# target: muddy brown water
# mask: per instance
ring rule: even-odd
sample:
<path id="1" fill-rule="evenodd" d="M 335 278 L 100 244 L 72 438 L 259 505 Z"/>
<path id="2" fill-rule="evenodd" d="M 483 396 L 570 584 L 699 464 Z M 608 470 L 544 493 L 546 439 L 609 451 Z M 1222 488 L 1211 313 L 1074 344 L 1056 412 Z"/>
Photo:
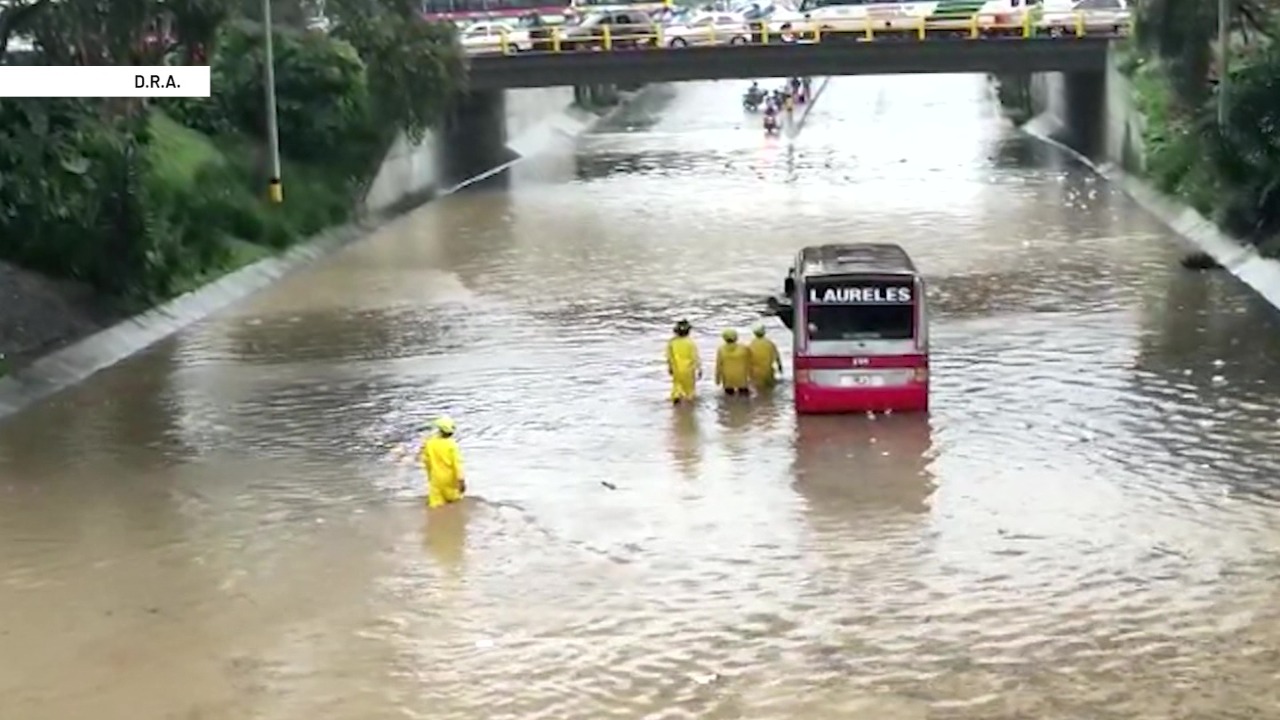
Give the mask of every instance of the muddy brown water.
<path id="1" fill-rule="evenodd" d="M 1224 275 L 1185 273 L 1164 230 L 1122 196 L 1051 150 L 1015 138 L 1000 124 L 978 77 L 836 79 L 794 143 L 767 140 L 739 114 L 739 83 L 684 85 L 665 108 L 643 108 L 570 154 L 526 163 L 508 181 L 433 204 L 327 262 L 0 425 L 0 717 L 25 720 L 254 719 L 955 718 L 1258 717 L 1274 713 L 1280 616 L 1280 469 L 1275 392 L 1280 376 L 1280 331 L 1269 309 Z M 691 413 L 667 407 L 661 348 L 674 318 L 690 317 L 709 358 L 721 327 L 750 325 L 800 244 L 843 239 L 902 242 L 933 281 L 936 400 L 930 417 L 796 419 L 785 397 L 727 404 L 708 393 Z M 444 411 L 457 418 L 474 494 L 484 499 L 426 518 L 418 475 L 400 456 L 421 423 Z"/>

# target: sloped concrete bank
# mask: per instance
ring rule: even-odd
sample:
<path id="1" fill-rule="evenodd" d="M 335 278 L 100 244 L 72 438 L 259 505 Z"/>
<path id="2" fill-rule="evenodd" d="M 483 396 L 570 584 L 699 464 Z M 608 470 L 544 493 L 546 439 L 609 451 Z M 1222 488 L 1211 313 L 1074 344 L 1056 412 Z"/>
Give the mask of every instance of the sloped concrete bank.
<path id="1" fill-rule="evenodd" d="M 1274 306 L 1280 309 L 1280 260 L 1263 257 L 1253 245 L 1226 234 L 1196 210 L 1161 192 L 1140 177 L 1145 168 L 1145 150 L 1142 141 L 1146 121 L 1134 106 L 1132 84 L 1118 66 L 1118 53 L 1112 52 L 1108 58 L 1097 128 L 1094 132 L 1096 160 L 1071 145 L 1071 138 L 1081 135 L 1067 120 L 1064 78 L 1059 73 L 1031 77 L 1032 106 L 1037 114 L 1021 128 L 1030 136 L 1059 147 L 1122 190 L 1138 204 L 1181 237 L 1191 249 L 1204 252 Z"/>
<path id="2" fill-rule="evenodd" d="M 73 343 L 0 379 L 0 418 L 14 414 L 29 405 L 81 381 L 271 285 L 284 276 L 368 235 L 379 227 L 437 197 L 455 192 L 482 178 L 472 178 L 448 188 L 442 188 L 437 139 L 430 135 L 414 146 L 402 140 L 393 148 L 366 196 L 361 220 L 327 231 L 276 256 L 251 264 L 185 295 Z M 539 97 L 526 98 L 509 113 L 508 124 L 519 128 L 512 136 L 525 158 L 551 146 L 552 142 L 575 138 L 617 115 L 648 90 L 622 94 L 620 104 L 604 112 L 591 112 L 560 102 L 557 93 L 564 90 L 572 100 L 572 88 L 552 88 Z M 518 159 L 483 174 L 489 176 L 515 163 Z"/>

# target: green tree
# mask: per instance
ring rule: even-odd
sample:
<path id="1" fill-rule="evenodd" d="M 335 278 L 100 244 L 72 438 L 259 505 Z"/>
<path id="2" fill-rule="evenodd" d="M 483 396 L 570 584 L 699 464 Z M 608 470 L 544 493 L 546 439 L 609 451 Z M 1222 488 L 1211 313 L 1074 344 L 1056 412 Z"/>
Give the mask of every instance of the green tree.
<path id="1" fill-rule="evenodd" d="M 1139 47 L 1160 60 L 1180 105 L 1187 111 L 1194 111 L 1200 108 L 1211 94 L 1211 71 L 1215 62 L 1218 21 L 1217 3 L 1207 0 L 1148 0 L 1138 5 L 1136 36 Z M 1270 36 L 1272 11 L 1269 5 L 1253 0 L 1231 0 L 1231 30 L 1237 37 Z"/>
<path id="2" fill-rule="evenodd" d="M 417 6 L 409 0 L 332 0 L 328 9 L 336 23 L 333 34 L 353 45 L 367 66 L 375 116 L 384 119 L 386 128 L 403 130 L 411 139 L 418 139 L 446 115 L 458 93 L 464 90 L 465 60 L 453 25 L 426 23 L 418 14 Z"/>

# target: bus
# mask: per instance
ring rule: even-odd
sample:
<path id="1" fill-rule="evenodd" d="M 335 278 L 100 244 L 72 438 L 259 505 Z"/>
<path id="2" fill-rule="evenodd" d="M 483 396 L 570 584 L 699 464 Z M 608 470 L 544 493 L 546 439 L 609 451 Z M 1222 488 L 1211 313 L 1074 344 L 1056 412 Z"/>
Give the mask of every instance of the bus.
<path id="1" fill-rule="evenodd" d="M 800 250 L 787 285 L 791 295 L 791 321 L 794 343 L 794 403 L 799 414 L 906 411 L 928 411 L 929 399 L 928 323 L 924 280 L 904 249 L 894 244 L 867 243 L 812 246 Z"/>

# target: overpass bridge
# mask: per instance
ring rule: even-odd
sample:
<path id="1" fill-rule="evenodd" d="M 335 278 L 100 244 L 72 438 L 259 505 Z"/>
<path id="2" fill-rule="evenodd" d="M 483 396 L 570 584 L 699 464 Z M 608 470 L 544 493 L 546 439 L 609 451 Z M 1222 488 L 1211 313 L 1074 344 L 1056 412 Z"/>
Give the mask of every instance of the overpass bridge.
<path id="1" fill-rule="evenodd" d="M 1090 28 L 1080 20 L 1070 32 L 1026 23 L 998 33 L 973 21 L 971 28 L 931 27 L 924 21 L 913 31 L 876 32 L 868 26 L 851 32 L 815 31 L 807 37 L 787 42 L 761 25 L 750 38 L 740 35 L 718 43 L 674 46 L 664 43 L 660 26 L 644 32 L 604 34 L 589 37 L 554 28 L 530 50 L 518 52 L 504 42 L 502 52 L 470 56 L 470 88 L 474 91 L 573 85 L 578 86 L 789 76 L 829 76 L 886 74 L 1050 72 L 1093 73 L 1105 71 L 1110 43 L 1128 34 L 1126 27 Z"/>

